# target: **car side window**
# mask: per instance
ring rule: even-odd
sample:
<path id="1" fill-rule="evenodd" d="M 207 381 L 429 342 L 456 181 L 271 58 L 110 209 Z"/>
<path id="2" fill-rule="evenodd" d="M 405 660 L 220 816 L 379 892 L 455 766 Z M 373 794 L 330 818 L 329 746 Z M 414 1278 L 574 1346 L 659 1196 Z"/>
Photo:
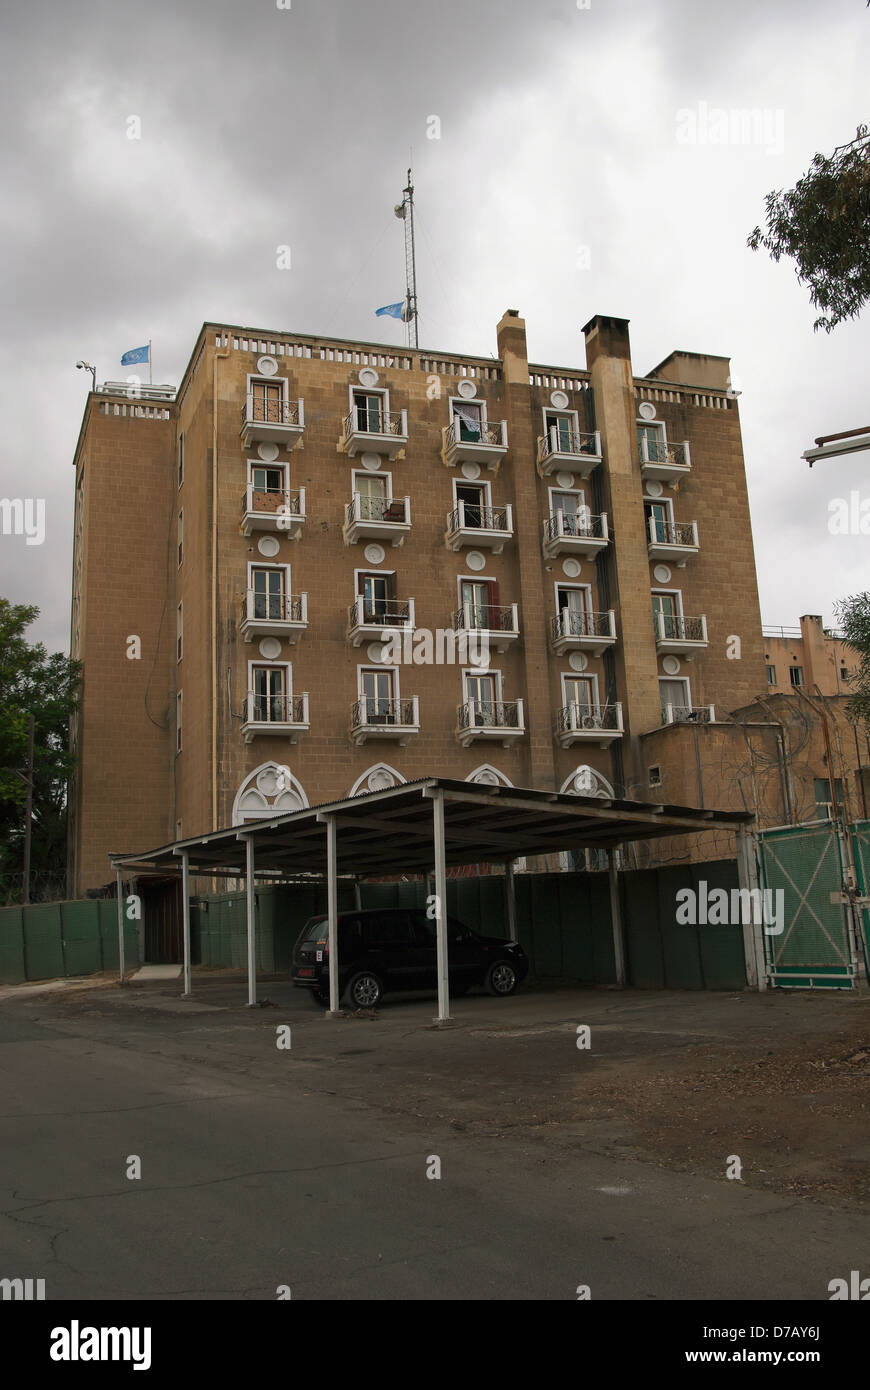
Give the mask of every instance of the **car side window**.
<path id="1" fill-rule="evenodd" d="M 366 919 L 364 929 L 365 946 L 384 946 L 395 947 L 408 945 L 410 934 L 407 913 L 387 913 L 380 917 Z"/>

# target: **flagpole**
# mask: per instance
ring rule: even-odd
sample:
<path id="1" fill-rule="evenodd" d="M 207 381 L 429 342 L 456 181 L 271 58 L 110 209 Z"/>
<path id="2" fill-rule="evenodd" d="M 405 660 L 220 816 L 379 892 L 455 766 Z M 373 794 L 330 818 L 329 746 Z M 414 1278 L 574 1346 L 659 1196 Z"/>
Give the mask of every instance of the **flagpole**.
<path id="1" fill-rule="evenodd" d="M 152 384 L 152 361 L 151 340 L 149 340 L 148 347 L 149 378 L 149 385 Z"/>

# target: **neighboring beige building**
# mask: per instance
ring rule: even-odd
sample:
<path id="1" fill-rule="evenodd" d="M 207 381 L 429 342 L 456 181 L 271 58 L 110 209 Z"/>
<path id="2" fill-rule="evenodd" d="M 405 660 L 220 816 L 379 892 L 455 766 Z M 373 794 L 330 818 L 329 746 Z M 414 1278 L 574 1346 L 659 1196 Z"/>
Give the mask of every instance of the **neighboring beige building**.
<path id="1" fill-rule="evenodd" d="M 190 834 L 427 775 L 697 805 L 698 748 L 713 750 L 722 713 L 750 703 L 765 686 L 765 663 L 738 411 L 727 359 L 675 352 L 645 378 L 632 371 L 627 320 L 596 316 L 585 326 L 586 368 L 528 364 L 524 320 L 508 310 L 497 327 L 497 358 L 481 358 L 205 323 L 176 396 L 157 387 L 134 400 L 112 384 L 89 395 L 77 447 L 72 652 L 84 662 L 83 704 L 73 734 L 82 759 L 70 796 L 70 890 L 75 896 L 109 881 L 108 851 L 138 851 Z M 734 787 L 707 785 L 708 805 L 729 805 Z M 483 636 L 491 649 L 488 670 L 472 659 Z"/>
<path id="2" fill-rule="evenodd" d="M 821 616 L 807 615 L 800 617 L 800 628 L 763 627 L 768 687 L 772 692 L 790 694 L 801 688 L 811 695 L 818 694 L 829 696 L 849 694 L 849 678 L 856 665 L 855 653 L 834 630 L 823 628 Z"/>

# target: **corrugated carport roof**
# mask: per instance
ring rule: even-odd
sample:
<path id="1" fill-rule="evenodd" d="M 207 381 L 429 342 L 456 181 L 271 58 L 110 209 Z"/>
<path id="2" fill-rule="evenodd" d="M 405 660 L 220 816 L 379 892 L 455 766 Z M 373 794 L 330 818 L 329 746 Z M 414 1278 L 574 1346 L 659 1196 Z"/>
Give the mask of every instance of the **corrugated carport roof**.
<path id="1" fill-rule="evenodd" d="M 438 788 L 443 794 L 447 865 L 512 859 L 588 847 L 607 848 L 631 841 L 716 829 L 737 830 L 755 819 L 750 813 L 718 811 L 518 788 L 499 787 L 440 778 L 429 778 L 177 841 L 146 852 L 109 855 L 115 868 L 139 873 L 180 871 L 179 857 L 186 850 L 191 874 L 245 876 L 244 840 L 254 839 L 257 872 L 290 876 L 326 874 L 327 864 L 325 817 L 335 818 L 339 874 L 426 873 L 433 864 L 433 815 L 431 797 Z"/>

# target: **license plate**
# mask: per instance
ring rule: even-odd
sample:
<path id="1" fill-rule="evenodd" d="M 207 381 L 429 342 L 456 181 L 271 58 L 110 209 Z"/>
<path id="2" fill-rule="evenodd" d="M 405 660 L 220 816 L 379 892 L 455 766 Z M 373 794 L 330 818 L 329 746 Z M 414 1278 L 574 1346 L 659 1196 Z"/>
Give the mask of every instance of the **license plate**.
<path id="1" fill-rule="evenodd" d="M 316 962 L 322 962 L 323 958 L 323 950 L 316 950 Z"/>
<path id="2" fill-rule="evenodd" d="M 298 972 L 301 977 L 312 977 L 314 973 L 312 968 L 300 968 Z"/>

